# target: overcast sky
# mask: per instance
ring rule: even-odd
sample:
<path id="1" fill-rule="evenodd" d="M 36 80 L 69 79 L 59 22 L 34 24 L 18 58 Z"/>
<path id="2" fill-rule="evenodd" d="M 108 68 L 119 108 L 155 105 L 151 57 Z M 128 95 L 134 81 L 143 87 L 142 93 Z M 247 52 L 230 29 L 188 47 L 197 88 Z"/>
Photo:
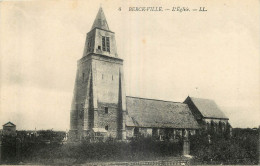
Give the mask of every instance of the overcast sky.
<path id="1" fill-rule="evenodd" d="M 228 117 L 233 127 L 258 127 L 260 117 L 260 44 L 259 40 L 260 24 L 259 1 L 253 0 L 247 3 L 243 1 L 177 1 L 168 0 L 158 1 L 154 0 L 140 1 L 133 0 L 123 1 L 103 1 L 97 2 L 60 0 L 58 1 L 22 1 L 18 2 L 10 1 L 0 2 L 0 40 L 1 70 L 0 95 L 1 99 L 0 106 L 0 126 L 9 121 L 16 124 L 18 129 L 42 129 L 69 130 L 69 116 L 78 59 L 82 58 L 86 34 L 89 32 L 101 3 L 105 13 L 110 30 L 114 31 L 116 35 L 117 48 L 119 56 L 124 59 L 125 84 L 127 96 L 133 96 L 183 102 L 187 96 L 213 99 Z M 208 12 L 174 12 L 170 11 L 156 12 L 129 12 L 128 7 L 159 6 L 171 9 L 175 6 L 183 6 L 191 8 L 197 8 L 204 5 Z M 121 12 L 117 9 L 121 7 Z"/>

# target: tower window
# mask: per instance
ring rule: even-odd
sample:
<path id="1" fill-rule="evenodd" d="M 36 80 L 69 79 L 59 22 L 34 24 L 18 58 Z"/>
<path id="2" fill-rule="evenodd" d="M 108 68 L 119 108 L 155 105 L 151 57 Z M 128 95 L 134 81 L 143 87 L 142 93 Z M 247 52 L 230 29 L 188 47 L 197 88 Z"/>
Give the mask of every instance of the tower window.
<path id="1" fill-rule="evenodd" d="M 98 46 L 98 49 L 101 50 L 101 46 Z"/>
<path id="2" fill-rule="evenodd" d="M 110 52 L 110 42 L 109 37 L 106 37 L 106 51 L 109 52 Z"/>
<path id="3" fill-rule="evenodd" d="M 82 82 L 84 82 L 84 81 L 85 77 L 84 79 L 85 73 L 82 73 Z"/>
<path id="4" fill-rule="evenodd" d="M 105 37 L 102 36 L 102 50 L 105 51 L 106 51 L 106 50 L 105 43 L 106 45 L 105 41 Z"/>
<path id="5" fill-rule="evenodd" d="M 108 114 L 108 107 L 105 107 L 105 113 Z"/>
<path id="6" fill-rule="evenodd" d="M 88 51 L 90 51 L 90 41 L 88 41 Z"/>
<path id="7" fill-rule="evenodd" d="M 106 37 L 102 36 L 102 50 L 105 51 L 110 52 L 110 41 L 109 37 Z"/>
<path id="8" fill-rule="evenodd" d="M 93 39 L 91 36 L 88 40 L 88 51 L 91 51 L 92 44 L 93 42 L 92 43 Z"/>
<path id="9" fill-rule="evenodd" d="M 105 130 L 108 130 L 108 125 L 106 125 L 105 128 Z"/>

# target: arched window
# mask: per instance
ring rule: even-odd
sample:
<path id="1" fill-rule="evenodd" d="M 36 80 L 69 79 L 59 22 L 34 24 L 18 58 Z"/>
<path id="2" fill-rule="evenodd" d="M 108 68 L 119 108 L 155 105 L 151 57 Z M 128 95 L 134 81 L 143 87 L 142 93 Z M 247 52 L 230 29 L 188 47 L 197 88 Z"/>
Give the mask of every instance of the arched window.
<path id="1" fill-rule="evenodd" d="M 210 129 L 210 125 L 208 121 L 206 124 L 206 130 L 209 130 Z"/>
<path id="2" fill-rule="evenodd" d="M 210 127 L 211 132 L 215 132 L 215 125 L 213 120 L 211 120 Z"/>
<path id="3" fill-rule="evenodd" d="M 222 124 L 223 130 L 224 133 L 226 130 L 226 123 L 225 122 L 222 123 L 223 125 Z"/>
<path id="4" fill-rule="evenodd" d="M 134 134 L 135 136 L 139 134 L 139 129 L 140 128 L 136 127 L 134 129 Z"/>
<path id="5" fill-rule="evenodd" d="M 223 125 L 221 121 L 219 121 L 218 126 L 218 130 L 221 134 L 223 131 Z"/>
<path id="6" fill-rule="evenodd" d="M 105 51 L 110 52 L 110 38 L 108 37 L 102 36 L 102 50 Z"/>

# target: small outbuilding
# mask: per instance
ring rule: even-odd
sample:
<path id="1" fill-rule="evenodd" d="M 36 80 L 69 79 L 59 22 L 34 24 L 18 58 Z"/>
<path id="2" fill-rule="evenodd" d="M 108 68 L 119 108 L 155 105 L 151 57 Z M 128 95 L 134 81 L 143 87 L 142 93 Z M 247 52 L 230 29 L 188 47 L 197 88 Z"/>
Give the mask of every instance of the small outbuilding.
<path id="1" fill-rule="evenodd" d="M 8 123 L 7 121 L 7 123 L 3 125 L 3 132 L 2 130 L 3 134 L 4 135 L 10 135 L 15 136 L 16 134 L 16 125 L 9 121 Z"/>

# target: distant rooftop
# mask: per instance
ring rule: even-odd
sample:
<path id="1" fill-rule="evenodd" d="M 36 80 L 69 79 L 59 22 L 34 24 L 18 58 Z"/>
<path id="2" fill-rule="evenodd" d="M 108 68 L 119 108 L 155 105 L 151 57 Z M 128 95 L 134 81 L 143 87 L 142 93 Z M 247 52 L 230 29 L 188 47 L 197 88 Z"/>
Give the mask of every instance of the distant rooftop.
<path id="1" fill-rule="evenodd" d="M 2 126 L 9 127 L 16 126 L 16 125 L 9 121 L 10 122 L 8 122 Z"/>

